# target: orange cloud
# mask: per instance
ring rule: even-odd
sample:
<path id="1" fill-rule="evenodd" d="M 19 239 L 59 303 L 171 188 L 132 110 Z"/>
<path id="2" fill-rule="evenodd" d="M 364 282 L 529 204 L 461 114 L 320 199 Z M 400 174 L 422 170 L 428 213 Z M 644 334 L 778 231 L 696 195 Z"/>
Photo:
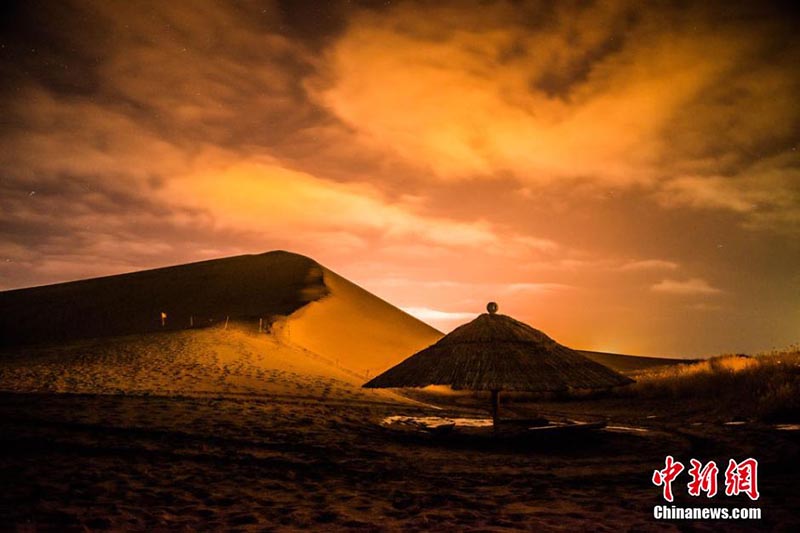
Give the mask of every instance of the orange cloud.
<path id="1" fill-rule="evenodd" d="M 659 270 L 676 270 L 679 266 L 676 262 L 656 259 L 647 259 L 645 260 L 635 260 L 626 262 L 619 267 L 619 270 L 624 271 L 636 271 Z"/>
<path id="2" fill-rule="evenodd" d="M 679 280 L 665 279 L 653 285 L 650 290 L 658 292 L 682 295 L 707 295 L 718 294 L 724 291 L 710 285 L 707 281 L 699 278 L 692 278 L 684 281 Z"/>
<path id="3" fill-rule="evenodd" d="M 461 10 L 456 18 L 448 7 L 425 22 L 414 9 L 399 7 L 388 14 L 359 16 L 330 53 L 329 79 L 319 81 L 319 99 L 372 142 L 434 170 L 444 179 L 464 178 L 477 174 L 490 176 L 507 169 L 522 179 L 536 182 L 578 177 L 628 183 L 652 178 L 652 167 L 658 154 L 660 132 L 677 107 L 689 101 L 721 68 L 718 47 L 705 48 L 703 55 L 695 52 L 699 44 L 686 38 L 666 35 L 632 49 L 622 48 L 602 56 L 584 77 L 572 80 L 566 97 L 553 96 L 533 82 L 604 47 L 614 49 L 609 41 L 618 37 L 613 24 L 603 25 L 621 15 L 619 6 L 597 5 L 575 18 L 565 10 L 559 13 L 553 26 L 534 33 L 512 22 L 517 13 L 510 4 L 501 4 L 470 16 Z M 433 21 L 454 20 L 432 29 Z M 567 42 L 571 35 L 580 35 L 578 42 Z"/>
<path id="4" fill-rule="evenodd" d="M 460 313 L 480 313 L 489 299 L 500 301 L 502 309 L 579 347 L 607 346 L 653 354 L 761 348 L 764 337 L 794 341 L 797 307 L 795 271 L 800 223 L 800 180 L 797 141 L 800 48 L 794 26 L 776 7 L 756 2 L 720 5 L 619 2 L 492 2 L 466 8 L 463 2 L 397 3 L 368 7 L 355 3 L 328 4 L 325 17 L 291 17 L 296 2 L 230 4 L 200 0 L 191 3 L 87 1 L 50 11 L 20 6 L 27 15 L 0 55 L 0 136 L 0 287 L 7 288 L 278 248 L 306 253 L 397 305 L 451 313 L 446 330 Z M 736 325 L 715 330 L 682 312 L 696 299 L 664 298 L 664 294 L 712 296 L 723 288 Z M 704 313 L 708 321 L 722 319 L 717 311 Z"/>
<path id="5" fill-rule="evenodd" d="M 307 83 L 312 95 L 357 133 L 359 144 L 433 172 L 441 180 L 466 180 L 511 175 L 528 185 L 569 187 L 572 182 L 587 182 L 597 187 L 641 187 L 658 192 L 661 205 L 733 210 L 752 220 L 760 215 L 751 202 L 758 199 L 766 211 L 784 213 L 797 207 L 775 199 L 775 190 L 789 191 L 792 184 L 747 179 L 736 151 L 760 138 L 786 138 L 799 117 L 790 102 L 799 86 L 784 57 L 777 66 L 760 65 L 759 76 L 744 76 L 741 71 L 768 46 L 770 28 L 755 22 L 749 28 L 722 26 L 699 6 L 682 13 L 637 10 L 627 3 L 598 3 L 580 11 L 559 3 L 553 13 L 526 13 L 538 26 L 534 32 L 522 22 L 518 5 L 500 2 L 479 10 L 465 10 L 445 4 L 435 7 L 425 16 L 406 3 L 381 13 L 367 12 L 354 17 L 344 36 L 328 52 L 324 69 Z M 731 165 L 739 159 L 735 179 L 719 179 L 721 165 Z M 720 123 L 732 116 L 739 127 L 720 131 Z M 665 29 L 665 19 L 675 19 L 672 27 Z"/>
<path id="6" fill-rule="evenodd" d="M 525 235 L 500 233 L 487 221 L 462 222 L 415 213 L 415 202 L 405 203 L 402 199 L 390 201 L 373 186 L 362 183 L 337 183 L 285 168 L 274 162 L 232 162 L 233 157 L 215 162 L 212 155 L 210 160 L 203 157 L 194 165 L 196 169 L 180 179 L 173 179 L 161 192 L 164 201 L 181 204 L 210 212 L 219 227 L 252 231 L 257 233 L 283 235 L 288 227 L 296 234 L 337 234 L 356 247 L 365 247 L 368 239 L 378 239 L 382 242 L 406 242 L 410 240 L 445 247 L 477 247 L 498 255 L 518 255 L 532 252 L 557 250 L 558 244 L 549 240 Z"/>

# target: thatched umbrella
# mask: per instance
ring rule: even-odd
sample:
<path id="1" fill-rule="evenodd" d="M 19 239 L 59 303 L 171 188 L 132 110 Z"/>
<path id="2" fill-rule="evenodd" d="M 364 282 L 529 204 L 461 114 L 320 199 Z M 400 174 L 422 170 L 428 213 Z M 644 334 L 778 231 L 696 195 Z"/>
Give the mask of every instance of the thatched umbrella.
<path id="1" fill-rule="evenodd" d="M 431 385 L 447 385 L 456 390 L 491 390 L 493 423 L 498 423 L 499 391 L 553 392 L 574 389 L 600 389 L 629 384 L 632 380 L 558 343 L 543 333 L 508 316 L 497 314 L 498 305 L 491 301 L 487 306 L 488 313 L 482 314 L 472 321 L 457 328 L 431 346 L 415 354 L 366 383 L 366 388 L 391 388 L 424 387 Z"/>

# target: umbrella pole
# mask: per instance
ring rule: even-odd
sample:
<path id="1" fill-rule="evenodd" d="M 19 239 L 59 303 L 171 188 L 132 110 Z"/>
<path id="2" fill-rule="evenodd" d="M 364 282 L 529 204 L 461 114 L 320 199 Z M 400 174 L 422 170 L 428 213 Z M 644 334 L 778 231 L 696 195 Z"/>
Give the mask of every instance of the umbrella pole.
<path id="1" fill-rule="evenodd" d="M 492 415 L 493 425 L 496 430 L 497 425 L 499 418 L 499 390 L 491 390 L 492 411 Z"/>

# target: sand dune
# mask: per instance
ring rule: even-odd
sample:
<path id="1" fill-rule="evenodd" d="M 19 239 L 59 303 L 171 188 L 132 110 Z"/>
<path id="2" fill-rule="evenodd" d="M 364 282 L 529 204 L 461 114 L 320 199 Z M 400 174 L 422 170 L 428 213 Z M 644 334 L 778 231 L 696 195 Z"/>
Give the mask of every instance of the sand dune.
<path id="1" fill-rule="evenodd" d="M 690 364 L 698 360 L 679 359 L 656 357 L 637 356 L 602 352 L 579 350 L 580 353 L 591 359 L 612 369 L 627 374 L 634 374 L 638 372 L 654 368 L 679 364 Z"/>
<path id="2" fill-rule="evenodd" d="M 262 335 L 233 324 L 226 330 L 220 327 L 209 329 L 127 336 L 80 341 L 59 345 L 42 345 L 3 351 L 0 367 L 0 390 L 20 392 L 123 393 L 172 395 L 177 394 L 237 394 L 316 397 L 367 397 L 360 387 L 360 380 L 353 374 L 338 368 L 310 352 L 284 344 L 267 335 Z"/>
<path id="3" fill-rule="evenodd" d="M 366 377 L 380 372 L 440 339 L 442 333 L 405 313 L 331 271 L 323 268 L 323 279 L 328 291 L 327 295 L 303 307 L 275 326 L 275 333 L 287 342 L 304 347 Z"/>
<path id="4" fill-rule="evenodd" d="M 367 375 L 386 368 L 440 338 L 441 333 L 305 257 L 285 252 L 271 252 L 57 285 L 0 293 L 0 312 L 4 347 L 0 353 L 0 390 L 34 392 L 188 394 L 270 394 L 327 397 L 339 396 L 376 398 L 375 394 L 359 389 Z M 165 309 L 169 319 L 164 327 L 159 324 L 157 309 Z M 260 332 L 260 321 L 268 325 Z"/>
<path id="5" fill-rule="evenodd" d="M 184 329 L 215 325 L 227 319 L 257 321 L 276 316 L 285 316 L 326 293 L 320 265 L 307 257 L 283 251 L 276 251 L 263 254 L 240 256 L 39 287 L 0 292 L 0 345 L 8 346 Z M 166 315 L 162 325 L 162 312 Z"/>

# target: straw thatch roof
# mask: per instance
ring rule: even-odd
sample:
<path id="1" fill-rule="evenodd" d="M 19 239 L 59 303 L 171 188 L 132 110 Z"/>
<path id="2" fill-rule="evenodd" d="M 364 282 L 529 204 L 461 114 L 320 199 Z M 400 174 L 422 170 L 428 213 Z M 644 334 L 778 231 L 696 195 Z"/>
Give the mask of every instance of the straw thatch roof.
<path id="1" fill-rule="evenodd" d="M 556 342 L 545 334 L 508 316 L 485 312 L 469 323 L 459 327 L 433 345 L 417 353 L 365 384 L 366 388 L 424 387 L 430 385 L 448 385 L 455 389 L 525 391 L 558 391 L 570 388 L 588 389 L 607 388 L 632 383 L 632 380 Z M 496 305 L 489 310 L 496 311 Z"/>

